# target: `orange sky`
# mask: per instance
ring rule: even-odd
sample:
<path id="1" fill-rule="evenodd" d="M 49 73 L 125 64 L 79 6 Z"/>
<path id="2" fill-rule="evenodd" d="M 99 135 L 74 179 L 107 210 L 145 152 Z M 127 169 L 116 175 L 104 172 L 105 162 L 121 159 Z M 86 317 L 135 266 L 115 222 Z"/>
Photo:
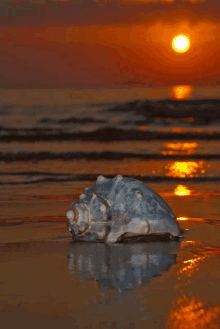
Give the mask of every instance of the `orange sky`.
<path id="1" fill-rule="evenodd" d="M 0 66 L 0 88 L 47 87 L 77 87 L 112 86 L 130 82 L 160 84 L 213 84 L 220 80 L 220 21 L 219 17 L 220 7 L 220 0 L 214 0 L 119 0 L 16 0 L 6 1 L 2 0 L 0 4 L 1 21 L 0 44 L 1 57 Z M 175 53 L 171 46 L 172 38 L 179 33 L 184 33 L 190 36 L 191 46 L 187 53 L 181 54 Z"/>

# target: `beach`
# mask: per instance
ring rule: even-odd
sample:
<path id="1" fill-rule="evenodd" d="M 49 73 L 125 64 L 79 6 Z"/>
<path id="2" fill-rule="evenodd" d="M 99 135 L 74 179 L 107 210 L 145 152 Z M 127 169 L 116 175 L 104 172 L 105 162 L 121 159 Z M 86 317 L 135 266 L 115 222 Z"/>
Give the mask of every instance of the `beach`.
<path id="1" fill-rule="evenodd" d="M 180 242 L 175 241 L 112 245 L 85 243 L 72 243 L 66 229 L 66 223 L 47 222 L 28 223 L 18 226 L 7 226 L 1 227 L 1 293 L 0 297 L 1 313 L 1 321 L 5 328 L 13 328 L 17 323 L 24 328 L 52 327 L 57 329 L 61 326 L 79 328 L 143 328 L 147 326 L 151 328 L 219 328 L 219 289 L 220 255 L 219 224 L 200 219 L 195 220 L 189 219 L 180 224 L 186 232 Z"/>
<path id="2" fill-rule="evenodd" d="M 220 126 L 219 108 L 220 104 L 219 88 L 185 88 L 173 88 L 128 90 L 80 91 L 75 90 L 43 91 L 0 91 L 1 108 L 0 150 L 0 310 L 2 327 L 11 329 L 18 325 L 27 328 L 69 327 L 78 328 L 119 328 L 216 329 L 220 327 L 220 300 L 219 296 L 220 254 Z M 85 188 L 93 186 L 99 174 L 111 178 L 119 174 L 140 180 L 155 190 L 172 208 L 182 230 L 180 241 L 154 241 L 148 242 L 105 244 L 72 242 L 67 225 L 66 213 Z"/>

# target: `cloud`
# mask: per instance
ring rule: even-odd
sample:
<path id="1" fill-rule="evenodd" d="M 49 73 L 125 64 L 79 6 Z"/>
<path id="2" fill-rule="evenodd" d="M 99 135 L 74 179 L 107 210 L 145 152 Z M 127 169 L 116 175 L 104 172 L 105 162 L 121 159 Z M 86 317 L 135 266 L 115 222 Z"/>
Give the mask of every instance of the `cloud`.
<path id="1" fill-rule="evenodd" d="M 103 5 L 116 4 L 122 4 L 129 5 L 140 4 L 138 5 L 149 3 L 161 4 L 166 3 L 173 3 L 184 2 L 197 3 L 206 2 L 204 1 L 210 2 L 210 0 L 0 0 L 0 7 L 2 7 L 6 5 L 16 7 L 14 6 L 22 7 L 29 6 L 48 5 L 73 4 L 78 5 L 76 4 L 81 4 L 85 7 L 93 3 L 103 6 Z M 214 0 L 215 3 L 216 0 Z"/>
<path id="2" fill-rule="evenodd" d="M 173 3 L 176 1 L 174 0 L 119 0 L 120 2 L 121 3 L 127 5 L 141 4 L 152 3 Z"/>
<path id="3" fill-rule="evenodd" d="M 153 3 L 157 4 L 156 3 L 160 4 L 165 3 L 171 4 L 177 2 L 178 2 L 178 0 L 118 0 L 123 4 L 127 5 L 144 4 L 149 3 Z M 203 2 L 207 0 L 179 0 L 179 1 L 184 2 L 192 2 L 190 3 Z M 100 0 L 96 0 L 98 1 Z"/>
<path id="4" fill-rule="evenodd" d="M 198 3 L 201 2 L 199 3 L 204 2 L 207 0 L 182 0 L 184 3 L 184 1 L 188 1 L 192 3 Z"/>
<path id="5" fill-rule="evenodd" d="M 17 26 L 22 25 L 31 26 L 35 25 L 42 26 L 66 26 L 73 25 L 78 26 L 101 25 L 111 25 L 136 24 L 143 22 L 154 20 L 161 15 L 178 16 L 188 15 L 193 16 L 192 11 L 194 14 L 194 19 L 199 19 L 204 15 L 208 16 L 213 20 L 219 20 L 220 0 L 128 0 L 0 0 L 0 26 L 6 25 Z"/>

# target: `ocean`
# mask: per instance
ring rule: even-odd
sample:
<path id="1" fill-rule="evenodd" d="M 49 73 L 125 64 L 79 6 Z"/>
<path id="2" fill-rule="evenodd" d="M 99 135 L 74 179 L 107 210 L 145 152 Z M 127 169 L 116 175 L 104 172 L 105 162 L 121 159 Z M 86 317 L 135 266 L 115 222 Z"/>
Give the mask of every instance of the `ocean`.
<path id="1" fill-rule="evenodd" d="M 7 198 L 6 190 L 15 193 L 16 197 L 11 202 L 16 202 L 16 208 L 7 206 L 3 201 L 3 210 L 0 215 L 0 220 L 17 220 L 37 218 L 52 217 L 56 214 L 56 218 L 65 216 L 69 203 L 77 197 L 84 185 L 92 186 L 99 174 L 110 178 L 119 174 L 139 179 L 155 188 L 164 197 L 168 198 L 178 217 L 201 217 L 220 218 L 220 211 L 217 205 L 219 201 L 220 167 L 220 87 L 173 86 L 164 88 L 144 88 L 65 90 L 0 90 L 0 170 L 2 198 Z M 45 208 L 41 206 L 31 215 L 27 209 L 19 213 L 18 210 L 21 205 L 18 201 L 23 191 L 28 191 L 28 198 L 35 200 L 39 187 L 43 195 L 46 190 L 59 191 L 60 197 L 64 193 L 68 201 L 65 206 L 55 210 L 52 205 L 45 213 Z M 197 203 L 204 195 L 208 204 L 204 209 L 204 202 L 200 202 L 203 211 L 196 208 Z M 210 209 L 209 197 L 215 197 L 217 204 Z M 187 208 L 178 207 L 180 199 L 181 204 L 187 202 Z"/>

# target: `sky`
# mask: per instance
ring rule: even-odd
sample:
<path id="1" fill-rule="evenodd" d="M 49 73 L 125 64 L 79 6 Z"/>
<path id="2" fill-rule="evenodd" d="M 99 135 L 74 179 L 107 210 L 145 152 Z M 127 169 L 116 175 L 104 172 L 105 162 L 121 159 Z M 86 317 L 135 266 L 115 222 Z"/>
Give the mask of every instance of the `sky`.
<path id="1" fill-rule="evenodd" d="M 147 85 L 158 86 L 156 85 L 193 84 L 212 85 L 220 82 L 220 0 L 0 0 L 0 88 L 82 88 Z M 185 53 L 177 53 L 172 48 L 172 39 L 179 34 L 186 34 L 190 39 L 191 48 Z"/>

